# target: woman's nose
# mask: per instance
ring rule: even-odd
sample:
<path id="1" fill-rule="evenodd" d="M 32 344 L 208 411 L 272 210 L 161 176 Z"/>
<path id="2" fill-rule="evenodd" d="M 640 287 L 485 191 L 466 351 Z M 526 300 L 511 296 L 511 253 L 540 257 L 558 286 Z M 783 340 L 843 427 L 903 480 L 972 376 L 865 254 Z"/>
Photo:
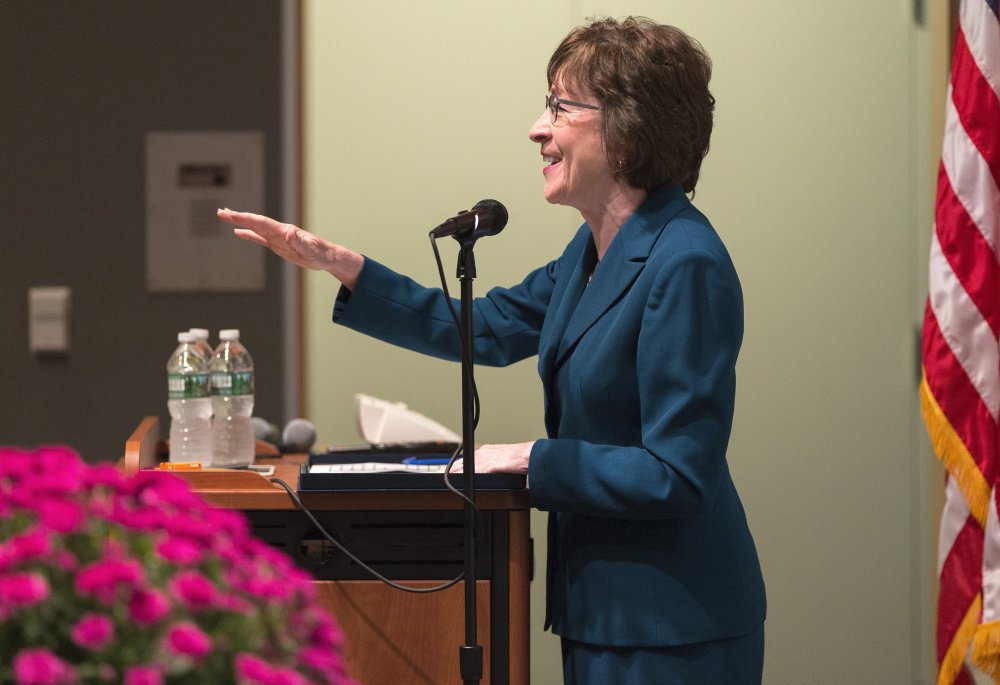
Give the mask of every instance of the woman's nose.
<path id="1" fill-rule="evenodd" d="M 551 116 L 547 107 L 536 120 L 529 130 L 529 139 L 534 142 L 539 143 L 544 141 L 551 137 L 551 133 L 550 129 L 551 123 Z"/>

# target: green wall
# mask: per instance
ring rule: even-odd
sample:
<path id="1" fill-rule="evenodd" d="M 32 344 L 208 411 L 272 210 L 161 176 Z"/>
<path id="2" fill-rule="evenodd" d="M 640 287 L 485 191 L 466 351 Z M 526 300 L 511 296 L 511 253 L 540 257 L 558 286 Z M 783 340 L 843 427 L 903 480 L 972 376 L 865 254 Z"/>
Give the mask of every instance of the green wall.
<path id="1" fill-rule="evenodd" d="M 580 222 L 572 211 L 544 203 L 539 149 L 527 139 L 527 130 L 542 109 L 547 58 L 564 34 L 591 15 L 641 14 L 682 27 L 702 42 L 715 61 L 716 131 L 695 201 L 712 219 L 731 251 L 745 287 L 747 325 L 730 462 L 759 547 L 769 591 L 766 683 L 913 683 L 927 681 L 930 625 L 929 527 L 926 502 L 930 467 L 915 400 L 915 330 L 919 319 L 928 218 L 925 36 L 907 2 L 800 3 L 765 0 L 756 3 L 612 2 L 356 2 L 311 0 L 304 14 L 305 226 L 330 239 L 342 242 L 431 285 L 438 278 L 425 233 L 444 218 L 488 196 L 505 202 L 512 218 L 503 235 L 479 242 L 477 292 L 518 281 L 530 269 L 556 256 Z M 326 274 L 309 274 L 304 290 L 307 409 L 323 444 L 358 442 L 351 401 L 356 391 L 401 401 L 459 430 L 459 368 L 368 340 L 329 323 L 337 284 Z M 507 369 L 477 369 L 482 406 L 479 442 L 518 442 L 542 435 L 540 386 L 531 360 Z M 540 631 L 541 587 L 533 588 L 533 683 L 558 683 L 558 640 Z M 543 559 L 543 514 L 535 516 L 537 557 Z M 446 274 L 454 274 L 454 250 L 443 240 Z"/>

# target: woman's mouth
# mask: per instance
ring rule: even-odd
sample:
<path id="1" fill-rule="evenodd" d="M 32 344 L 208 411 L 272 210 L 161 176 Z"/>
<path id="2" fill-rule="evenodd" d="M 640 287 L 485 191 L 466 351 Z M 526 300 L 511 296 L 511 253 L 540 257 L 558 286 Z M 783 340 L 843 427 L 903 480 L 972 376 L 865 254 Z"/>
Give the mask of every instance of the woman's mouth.
<path id="1" fill-rule="evenodd" d="M 557 165 L 562 162 L 561 158 L 551 156 L 543 155 L 543 161 L 546 165 L 543 169 L 543 174 L 547 174 Z"/>

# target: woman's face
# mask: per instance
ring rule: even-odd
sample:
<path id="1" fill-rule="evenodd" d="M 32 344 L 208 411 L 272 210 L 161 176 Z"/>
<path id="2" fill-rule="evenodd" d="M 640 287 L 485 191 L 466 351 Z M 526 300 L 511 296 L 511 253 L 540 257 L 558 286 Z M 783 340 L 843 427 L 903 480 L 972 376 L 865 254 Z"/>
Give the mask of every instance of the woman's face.
<path id="1" fill-rule="evenodd" d="M 545 180 L 544 191 L 547 202 L 575 207 L 586 217 L 595 212 L 601 212 L 610 197 L 610 192 L 616 183 L 606 157 L 600 125 L 600 110 L 558 102 L 564 100 L 591 105 L 597 105 L 596 97 L 585 90 L 570 90 L 563 85 L 562 79 L 557 77 L 550 92 L 552 107 L 544 110 L 529 131 L 529 138 L 540 145 L 544 164 L 542 172 Z"/>

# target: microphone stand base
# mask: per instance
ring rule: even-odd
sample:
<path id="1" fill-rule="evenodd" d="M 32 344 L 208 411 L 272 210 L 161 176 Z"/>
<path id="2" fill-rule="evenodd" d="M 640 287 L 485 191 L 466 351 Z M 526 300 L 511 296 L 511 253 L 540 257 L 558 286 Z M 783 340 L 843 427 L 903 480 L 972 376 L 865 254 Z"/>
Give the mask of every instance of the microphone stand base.
<path id="1" fill-rule="evenodd" d="M 483 648 L 479 645 L 473 646 L 463 646 L 459 648 L 460 675 L 464 683 L 479 683 L 483 676 Z"/>

